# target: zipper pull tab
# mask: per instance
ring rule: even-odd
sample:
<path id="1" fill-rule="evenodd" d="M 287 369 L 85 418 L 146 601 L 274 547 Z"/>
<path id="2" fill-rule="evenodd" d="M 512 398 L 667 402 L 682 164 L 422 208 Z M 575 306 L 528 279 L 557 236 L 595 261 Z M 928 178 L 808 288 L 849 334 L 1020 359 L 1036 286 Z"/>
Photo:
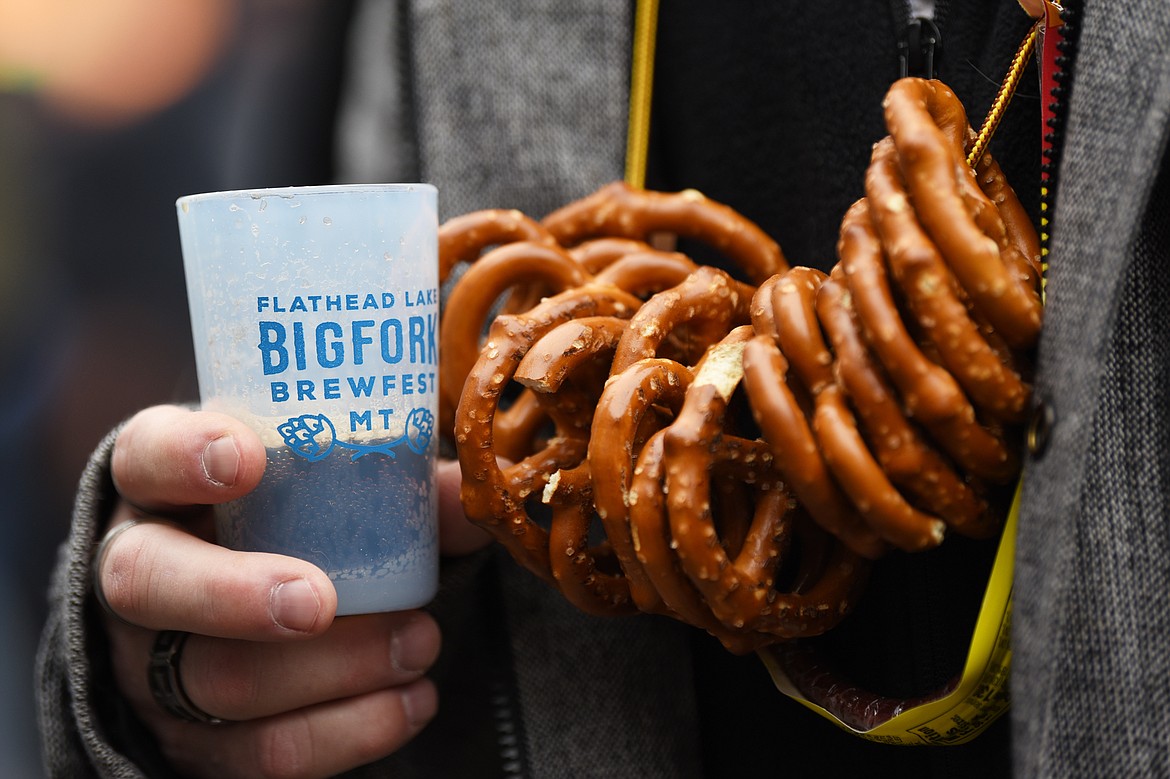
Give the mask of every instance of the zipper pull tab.
<path id="1" fill-rule="evenodd" d="M 925 18 L 915 18 L 907 25 L 898 41 L 898 52 L 901 78 L 912 76 L 931 80 L 937 77 L 935 65 L 937 55 L 941 55 L 942 41 L 940 32 L 932 20 Z"/>

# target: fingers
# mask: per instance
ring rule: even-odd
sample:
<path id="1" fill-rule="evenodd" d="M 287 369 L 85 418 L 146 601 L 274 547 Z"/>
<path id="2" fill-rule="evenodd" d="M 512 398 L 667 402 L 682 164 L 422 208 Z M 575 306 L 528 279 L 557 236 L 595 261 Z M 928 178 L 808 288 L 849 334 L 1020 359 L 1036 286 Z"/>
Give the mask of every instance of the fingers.
<path id="1" fill-rule="evenodd" d="M 452 460 L 440 460 L 437 466 L 437 478 L 440 546 L 441 553 L 447 555 L 464 555 L 485 547 L 491 540 L 491 536 L 484 530 L 474 525 L 466 518 L 459 498 L 461 473 L 458 461 Z"/>
<path id="2" fill-rule="evenodd" d="M 244 424 L 227 415 L 211 412 L 193 412 L 176 406 L 158 406 L 140 412 L 131 419 L 119 435 L 112 455 L 111 470 L 120 494 L 136 506 L 151 510 L 167 510 L 185 506 L 220 503 L 244 495 L 259 483 L 265 464 L 265 450 L 258 437 Z"/>
<path id="3" fill-rule="evenodd" d="M 432 618 L 419 611 L 357 616 L 333 621 L 336 599 L 326 576 L 309 563 L 276 555 L 232 552 L 200 540 L 172 525 L 147 522 L 127 528 L 110 543 L 101 569 L 111 608 L 126 620 L 154 629 L 108 621 L 112 660 L 120 689 L 157 737 L 169 761 L 192 776 L 329 776 L 394 752 L 416 734 L 436 712 L 435 690 L 422 676 L 438 657 L 439 631 Z M 160 627 L 192 631 L 178 662 L 178 674 L 187 697 L 202 711 L 233 722 L 222 726 L 192 725 L 167 713 L 151 698 L 145 663 Z M 297 641 L 249 640 L 290 637 L 309 639 Z"/>
<path id="4" fill-rule="evenodd" d="M 202 540 L 170 524 L 142 522 L 113 537 L 98 563 L 97 577 L 108 607 L 124 621 L 155 630 L 172 629 L 230 638 L 260 640 L 309 637 L 323 632 L 333 620 L 337 602 L 334 587 L 322 570 L 307 562 L 282 555 L 234 552 Z M 115 515 L 115 523 L 129 519 L 130 509 L 124 505 Z"/>
<path id="5" fill-rule="evenodd" d="M 348 617 L 337 621 L 325 634 L 305 642 L 254 642 L 220 639 L 199 635 L 188 636 L 180 656 L 178 673 L 185 694 L 197 708 L 217 718 L 230 721 L 261 719 L 331 701 L 350 698 L 411 683 L 421 677 L 437 659 L 440 646 L 439 630 L 433 618 L 420 610 Z M 123 689 L 142 711 L 158 715 L 147 719 L 173 719 L 154 702 L 147 683 L 145 660 L 158 633 L 129 628 L 119 631 L 114 643 L 118 651 L 115 666 Z"/>
<path id="6" fill-rule="evenodd" d="M 421 612 L 344 617 L 324 637 L 297 644 L 251 644 L 191 635 L 180 658 L 178 672 L 184 690 L 197 706 L 216 716 L 236 720 L 219 725 L 190 724 L 165 712 L 153 701 L 147 684 L 145 662 L 156 633 L 120 624 L 112 632 L 114 666 L 119 685 L 139 717 L 154 734 L 169 763 L 181 774 L 198 777 L 331 776 L 390 754 L 416 735 L 437 712 L 437 698 L 432 683 L 421 676 L 439 654 L 439 633 L 433 619 Z"/>
<path id="7" fill-rule="evenodd" d="M 419 678 L 436 660 L 440 644 L 438 627 L 432 618 L 419 611 L 359 616 L 340 620 L 325 634 L 309 642 L 271 643 L 215 640 L 198 636 L 190 637 L 183 655 L 181 671 L 185 692 L 198 707 L 221 718 L 231 720 L 251 720 L 303 708 L 323 701 L 351 697 L 402 685 Z"/>
<path id="8" fill-rule="evenodd" d="M 208 543 L 168 525 L 144 522 L 115 537 L 99 561 L 99 585 L 111 610 L 123 620 L 152 629 L 175 629 L 223 637 L 262 640 L 299 633 L 312 636 L 329 624 L 336 609 L 336 594 L 327 577 L 312 564 L 284 556 L 233 552 Z M 146 473 L 151 469 L 137 466 L 138 453 L 151 449 L 171 452 L 186 451 L 166 443 L 166 435 L 155 435 L 155 425 L 172 419 L 187 427 L 201 415 L 174 409 L 159 409 L 158 419 L 141 419 L 139 427 L 127 426 L 133 435 L 123 449 L 122 473 L 143 474 L 131 482 L 141 489 L 133 493 L 136 505 L 174 503 L 164 498 L 166 481 L 178 482 L 182 478 Z M 459 503 L 459 463 L 445 460 L 438 465 L 438 478 L 441 548 L 445 555 L 467 554 L 490 543 L 488 533 L 468 522 Z M 142 514 L 125 505 L 115 514 L 115 524 Z M 199 491 L 223 491 L 222 487 L 198 484 L 198 478 L 184 499 Z"/>
<path id="9" fill-rule="evenodd" d="M 221 779 L 264 776 L 293 778 L 331 776 L 377 760 L 399 749 L 433 717 L 438 705 L 435 690 L 430 680 L 420 679 L 408 685 L 329 703 L 267 719 L 210 728 L 179 723 L 159 736 L 163 750 L 183 775 Z"/>
<path id="10" fill-rule="evenodd" d="M 347 617 L 336 621 L 327 633 L 310 641 L 256 643 L 190 636 L 180 657 L 178 671 L 183 689 L 196 706 L 228 723 L 212 726 L 184 722 L 164 712 L 151 697 L 143 666 L 156 633 L 120 624 L 112 633 L 115 671 L 119 684 L 141 718 L 155 734 L 166 757 L 183 774 L 221 778 L 239 776 L 330 776 L 388 755 L 412 738 L 437 712 L 435 687 L 422 676 L 438 656 L 440 643 L 437 625 L 429 615 L 417 611 Z"/>

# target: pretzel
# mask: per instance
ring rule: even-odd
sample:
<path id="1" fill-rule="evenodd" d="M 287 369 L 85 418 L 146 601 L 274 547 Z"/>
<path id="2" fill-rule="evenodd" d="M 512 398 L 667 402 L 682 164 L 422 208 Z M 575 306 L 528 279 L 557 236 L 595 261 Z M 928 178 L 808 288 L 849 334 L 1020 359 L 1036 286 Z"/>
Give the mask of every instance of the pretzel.
<path id="1" fill-rule="evenodd" d="M 597 271 L 594 279 L 599 283 L 612 284 L 641 298 L 647 298 L 658 292 L 682 283 L 698 266 L 683 254 L 648 249 L 623 255 Z"/>
<path id="2" fill-rule="evenodd" d="M 892 87 L 884 104 L 889 137 L 875 145 L 862 197 L 842 217 L 837 264 L 830 273 L 788 267 L 778 246 L 748 219 L 694 191 L 647 193 L 616 182 L 535 222 L 511 211 L 485 212 L 445 228 L 443 267 L 472 263 L 451 290 L 442 327 L 440 381 L 464 478 L 461 495 L 468 518 L 488 529 L 518 560 L 588 613 L 611 615 L 641 612 L 669 616 L 705 630 L 735 653 L 779 645 L 804 686 L 856 721 L 887 716 L 906 702 L 857 691 L 871 711 L 859 711 L 837 676 L 826 688 L 797 639 L 829 631 L 851 611 L 866 582 L 870 562 L 894 548 L 917 553 L 942 543 L 949 532 L 988 539 L 1002 522 L 1002 487 L 1019 473 L 1018 430 L 1029 403 L 1030 356 L 1040 325 L 1038 240 L 995 160 L 985 153 L 972 172 L 964 159 L 973 134 L 957 98 L 940 83 L 906 79 Z M 715 247 L 743 279 L 650 244 L 662 232 Z M 508 290 L 510 295 L 483 338 L 484 323 Z"/>
<path id="3" fill-rule="evenodd" d="M 498 297 L 512 287 L 540 282 L 558 292 L 579 286 L 589 279 L 589 274 L 556 245 L 520 242 L 503 245 L 485 254 L 474 263 L 450 292 L 440 323 L 439 365 L 441 375 L 449 380 L 440 383 L 440 422 L 442 430 L 450 430 L 463 381 L 478 357 L 480 335 Z"/>
<path id="4" fill-rule="evenodd" d="M 699 591 L 679 565 L 674 549 L 665 502 L 665 462 L 663 441 L 665 434 L 664 428 L 651 436 L 642 449 L 631 481 L 629 514 L 630 530 L 645 574 L 661 599 L 662 604 L 670 615 L 686 623 L 706 631 L 716 638 L 730 651 L 737 654 L 744 654 L 775 642 L 776 636 L 749 630 L 730 629 L 714 616 Z M 778 547 L 790 547 L 790 514 L 785 512 L 775 530 Z"/>
<path id="5" fill-rule="evenodd" d="M 830 340 L 835 358 L 837 380 L 858 416 L 867 441 L 881 469 L 897 487 L 907 491 L 913 501 L 946 522 L 949 527 L 967 536 L 984 537 L 996 530 L 995 519 L 986 501 L 930 444 L 909 421 L 897 402 L 895 392 L 868 354 L 855 319 L 848 290 L 837 279 L 829 278 L 818 289 L 816 304 L 819 319 Z"/>
<path id="6" fill-rule="evenodd" d="M 591 273 L 596 274 L 618 260 L 630 254 L 653 253 L 669 254 L 684 258 L 691 266 L 690 260 L 680 253 L 674 252 L 666 252 L 656 248 L 645 241 L 628 238 L 614 237 L 601 237 L 579 243 L 568 248 L 569 254 Z"/>
<path id="7" fill-rule="evenodd" d="M 838 537 L 858 554 L 872 559 L 881 556 L 888 548 L 876 533 L 864 524 L 854 507 L 831 476 L 803 410 L 788 382 L 788 364 L 771 336 L 756 336 L 745 348 L 743 356 L 744 382 L 754 415 L 764 438 L 769 442 L 779 470 L 809 512 L 824 529 Z"/>
<path id="8" fill-rule="evenodd" d="M 733 326 L 747 322 L 749 301 L 742 298 L 737 287 L 725 272 L 704 265 L 677 286 L 653 296 L 635 313 L 615 355 L 612 370 L 616 374 L 640 359 L 656 355 L 669 335 L 678 336 L 683 324 L 687 325 L 688 335 L 674 346 L 681 349 L 681 362 L 694 362 L 693 357 L 715 342 Z"/>
<path id="9" fill-rule="evenodd" d="M 787 497 L 778 481 L 769 482 L 770 464 L 765 445 L 725 435 L 723 417 L 732 393 L 743 375 L 742 361 L 719 358 L 710 360 L 695 376 L 677 419 L 665 432 L 664 450 L 672 465 L 666 470 L 667 504 L 672 537 L 676 545 L 679 562 L 718 620 L 731 629 L 756 630 L 787 638 L 820 634 L 834 625 L 851 609 L 864 569 L 860 558 L 839 544 L 820 578 L 805 592 L 778 593 L 772 587 L 780 551 L 776 541 Z M 763 495 L 742 548 L 733 560 L 717 541 L 719 532 L 712 518 L 709 460 L 714 456 L 739 462 L 739 477 L 749 483 L 759 481 Z M 733 331 L 717 348 L 742 353 L 744 337 Z"/>
<path id="10" fill-rule="evenodd" d="M 646 241 L 655 232 L 669 232 L 711 245 L 733 261 L 752 283 L 757 284 L 788 267 L 779 246 L 756 225 L 728 207 L 710 200 L 694 189 L 675 193 L 664 193 L 633 189 L 623 182 L 615 182 L 582 199 L 555 211 L 542 221 L 543 226 L 564 246 L 573 246 L 587 239 L 602 236 L 622 237 Z"/>
<path id="11" fill-rule="evenodd" d="M 632 485 L 637 460 L 644 445 L 640 431 L 644 430 L 644 424 L 654 422 L 655 407 L 675 411 L 681 407 L 684 394 L 691 381 L 691 370 L 674 360 L 651 357 L 635 363 L 612 378 L 601 395 L 594 415 L 588 453 L 589 466 L 596 477 L 594 505 L 630 585 L 631 597 L 641 610 L 651 613 L 663 612 L 661 590 L 653 584 L 638 552 L 630 517 L 633 510 Z"/>
<path id="12" fill-rule="evenodd" d="M 970 216 L 964 197 L 983 203 L 987 216 L 996 210 L 975 184 L 975 174 L 967 165 L 955 165 L 955 157 L 965 155 L 965 143 L 970 133 L 961 103 L 953 93 L 938 82 L 904 78 L 891 86 L 883 105 L 891 139 L 897 150 L 903 176 L 919 219 L 978 310 L 1014 348 L 1026 348 L 1037 341 L 1041 320 L 1041 303 L 1033 287 L 1012 274 L 1001 258 L 1000 230 L 989 236 Z"/>
<path id="13" fill-rule="evenodd" d="M 634 553 L 625 506 L 628 501 L 629 481 L 639 444 L 635 435 L 650 404 L 680 405 L 682 389 L 690 382 L 681 364 L 659 371 L 658 366 L 648 375 L 640 370 L 627 374 L 626 369 L 641 360 L 656 357 L 661 344 L 682 325 L 705 325 L 708 331 L 722 333 L 737 316 L 743 318 L 743 307 L 728 275 L 716 269 L 704 267 L 689 275 L 678 285 L 652 296 L 631 319 L 616 347 L 610 368 L 614 377 L 599 401 L 592 425 L 596 432 L 591 440 L 590 452 L 601 452 L 590 457 L 591 466 L 598 471 L 597 490 L 597 509 L 622 567 L 630 581 L 634 599 L 648 611 L 658 600 L 652 593 Z M 698 338 L 703 349 L 708 345 L 700 330 Z"/>
<path id="14" fill-rule="evenodd" d="M 438 233 L 439 279 L 441 283 L 446 282 L 455 266 L 461 262 L 471 262 L 488 246 L 523 241 L 555 246 L 557 240 L 539 223 L 517 210 L 486 209 L 451 218 L 442 223 Z"/>
<path id="15" fill-rule="evenodd" d="M 969 315 L 953 275 L 933 243 L 923 231 L 909 208 L 908 196 L 897 168 L 896 148 L 887 139 L 876 147 L 866 181 L 870 216 L 886 250 L 891 272 L 903 294 L 908 308 L 923 329 L 924 335 L 937 350 L 943 364 L 962 388 L 981 409 L 1005 422 L 1020 422 L 1025 415 L 1029 393 L 1020 376 L 986 340 L 979 325 Z"/>
<path id="16" fill-rule="evenodd" d="M 924 355 L 907 331 L 895 306 L 882 263 L 882 245 L 870 221 L 869 212 L 876 206 L 860 201 L 846 213 L 842 223 L 839 244 L 841 262 L 857 315 L 867 334 L 867 342 L 901 394 L 908 413 L 928 429 L 934 438 L 961 467 L 980 477 L 999 481 L 1008 479 L 1019 471 L 1018 457 L 1002 438 L 978 422 L 973 408 L 952 375 Z"/>
<path id="17" fill-rule="evenodd" d="M 614 285 L 644 299 L 663 289 L 679 284 L 698 266 L 682 253 L 656 249 L 643 242 L 630 239 L 603 238 L 586 242 L 568 251 L 569 256 L 599 283 Z M 550 285 L 533 282 L 522 287 L 518 285 L 502 310 L 508 312 L 522 312 L 536 305 L 542 297 L 560 290 Z"/>
<path id="18" fill-rule="evenodd" d="M 543 487 L 553 473 L 578 465 L 585 456 L 586 441 L 566 430 L 569 435 L 553 435 L 544 448 L 520 458 L 517 453 L 500 453 L 495 446 L 493 423 L 506 385 L 510 382 L 526 353 L 541 337 L 563 322 L 590 316 L 629 316 L 641 302 L 612 286 L 588 285 L 548 298 L 524 315 L 500 315 L 492 324 L 478 360 L 465 381 L 454 424 L 454 434 L 462 475 L 461 500 L 469 519 L 487 529 L 522 564 L 552 584 L 555 580 L 549 563 L 548 532 L 529 517 L 524 501 Z M 497 460 L 502 454 L 507 459 L 519 461 L 502 470 Z"/>

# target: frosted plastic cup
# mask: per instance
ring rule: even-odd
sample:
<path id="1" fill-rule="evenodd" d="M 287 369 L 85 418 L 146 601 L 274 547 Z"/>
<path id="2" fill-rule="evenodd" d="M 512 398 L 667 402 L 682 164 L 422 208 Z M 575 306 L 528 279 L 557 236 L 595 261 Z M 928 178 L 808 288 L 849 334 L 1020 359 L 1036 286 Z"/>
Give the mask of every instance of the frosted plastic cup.
<path id="1" fill-rule="evenodd" d="M 435 488 L 438 334 L 437 192 L 427 184 L 306 187 L 197 194 L 178 199 L 177 208 L 202 406 L 240 418 L 259 434 L 267 449 L 267 467 L 259 488 L 242 499 L 216 508 L 218 542 L 233 549 L 282 553 L 308 560 L 327 572 L 338 592 L 338 615 L 418 608 L 433 597 L 438 586 L 437 497 Z"/>

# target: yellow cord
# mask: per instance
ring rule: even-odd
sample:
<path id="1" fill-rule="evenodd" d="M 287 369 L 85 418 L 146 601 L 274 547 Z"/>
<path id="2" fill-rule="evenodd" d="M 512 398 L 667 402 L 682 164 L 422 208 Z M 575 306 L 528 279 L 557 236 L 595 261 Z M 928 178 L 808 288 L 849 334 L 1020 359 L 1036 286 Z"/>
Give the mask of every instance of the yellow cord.
<path id="1" fill-rule="evenodd" d="M 1031 29 L 1028 35 L 1021 44 L 1015 56 L 985 120 L 967 157 L 968 166 L 975 167 L 985 152 L 991 138 L 998 126 L 1016 89 L 1039 38 L 1040 25 L 1039 21 Z"/>
<path id="2" fill-rule="evenodd" d="M 625 181 L 632 187 L 642 189 L 645 185 L 649 142 L 651 102 L 658 7 L 658 0 L 637 0 L 632 58 Z"/>

